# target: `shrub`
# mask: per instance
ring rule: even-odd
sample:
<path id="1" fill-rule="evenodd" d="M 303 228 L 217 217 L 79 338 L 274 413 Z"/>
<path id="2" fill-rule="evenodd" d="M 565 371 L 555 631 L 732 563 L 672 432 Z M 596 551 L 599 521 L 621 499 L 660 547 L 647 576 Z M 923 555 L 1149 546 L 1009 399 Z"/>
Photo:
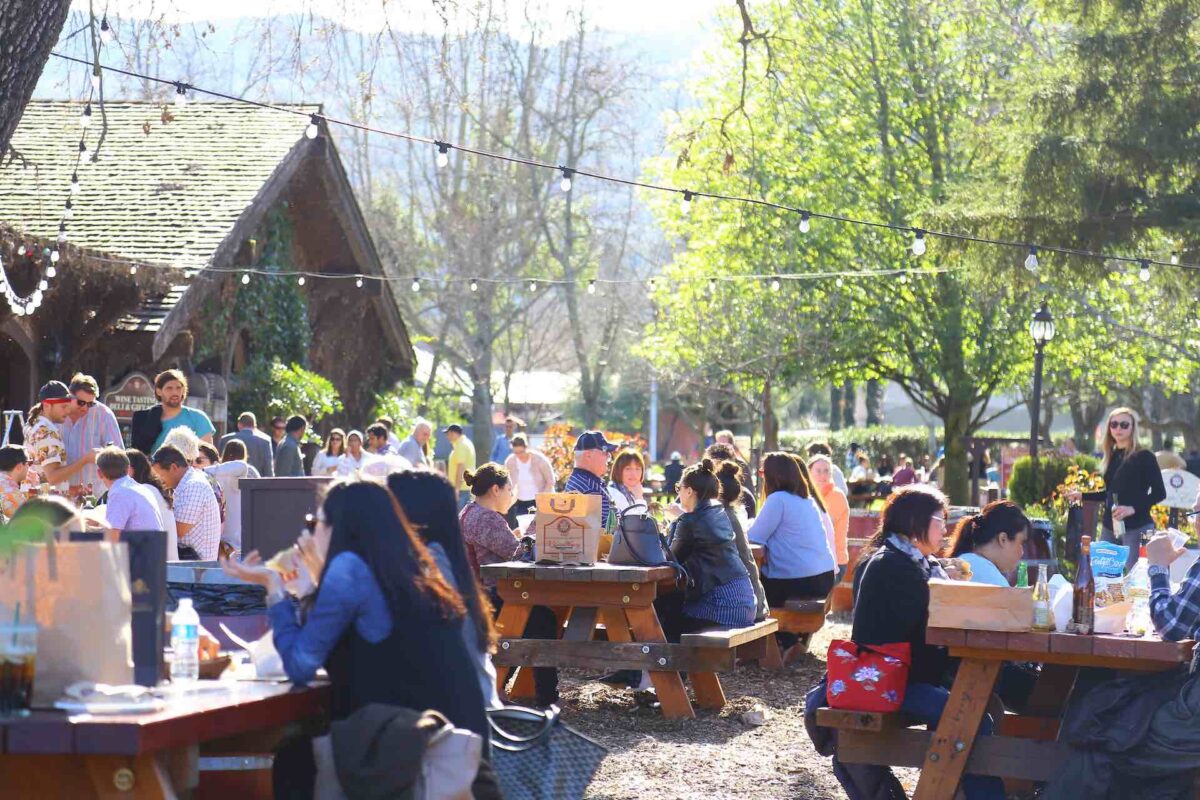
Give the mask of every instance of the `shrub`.
<path id="1" fill-rule="evenodd" d="M 893 458 L 903 453 L 917 460 L 923 455 L 933 456 L 935 451 L 930 451 L 929 430 L 923 427 L 874 426 L 859 428 L 851 428 L 826 432 L 780 432 L 780 446 L 786 450 L 803 453 L 811 442 L 822 440 L 828 442 L 834 451 L 834 462 L 840 465 L 845 464 L 845 457 L 851 443 L 858 443 L 874 461 L 883 453 L 889 453 Z"/>
<path id="2" fill-rule="evenodd" d="M 1035 474 L 1031 457 L 1025 456 L 1017 459 L 1014 463 L 1007 487 L 1009 498 L 1019 505 L 1027 508 L 1037 505 L 1046 505 L 1050 503 L 1053 495 L 1068 479 L 1072 465 L 1079 470 L 1091 473 L 1097 469 L 1098 463 L 1094 457 L 1087 455 L 1078 455 L 1069 458 L 1050 453 L 1039 457 L 1039 467 Z"/>

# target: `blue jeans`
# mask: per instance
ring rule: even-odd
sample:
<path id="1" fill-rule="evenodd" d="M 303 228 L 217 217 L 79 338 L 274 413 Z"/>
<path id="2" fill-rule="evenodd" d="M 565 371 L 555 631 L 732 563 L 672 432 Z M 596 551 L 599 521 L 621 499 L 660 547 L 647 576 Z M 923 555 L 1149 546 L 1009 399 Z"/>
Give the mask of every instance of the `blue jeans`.
<path id="1" fill-rule="evenodd" d="M 949 690 L 939 686 L 924 684 L 908 684 L 901 710 L 926 723 L 931 729 L 935 728 L 940 719 L 950 694 Z M 992 776 L 963 775 L 961 787 L 968 800 L 1004 800 L 1005 794 L 1002 779 Z M 994 724 L 991 716 L 985 713 L 979 729 L 979 735 L 989 735 L 993 733 Z"/>

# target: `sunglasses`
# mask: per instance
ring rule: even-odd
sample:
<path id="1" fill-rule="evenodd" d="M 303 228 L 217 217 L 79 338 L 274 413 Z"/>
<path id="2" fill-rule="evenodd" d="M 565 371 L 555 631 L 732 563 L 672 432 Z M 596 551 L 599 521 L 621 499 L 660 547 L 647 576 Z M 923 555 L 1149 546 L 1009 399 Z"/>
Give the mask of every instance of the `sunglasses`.
<path id="1" fill-rule="evenodd" d="M 96 405 L 97 400 L 89 401 L 76 398 L 75 401 L 76 405 L 82 408 L 90 408 Z"/>
<path id="2" fill-rule="evenodd" d="M 1116 429 L 1127 430 L 1132 427 L 1132 423 L 1128 421 L 1113 421 L 1109 423 L 1109 429 Z"/>

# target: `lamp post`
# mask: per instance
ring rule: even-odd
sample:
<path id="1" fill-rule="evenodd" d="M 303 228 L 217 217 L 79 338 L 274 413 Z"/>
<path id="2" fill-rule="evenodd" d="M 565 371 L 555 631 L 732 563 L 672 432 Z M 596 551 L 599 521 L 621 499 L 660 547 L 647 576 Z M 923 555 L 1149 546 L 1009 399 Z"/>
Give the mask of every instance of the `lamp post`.
<path id="1" fill-rule="evenodd" d="M 1055 336 L 1055 328 L 1053 318 L 1044 300 L 1040 308 L 1033 316 L 1029 326 L 1029 332 L 1035 343 L 1035 353 L 1032 414 L 1030 441 L 1030 456 L 1036 468 L 1038 461 L 1038 444 L 1040 436 L 1040 407 L 1042 384 L 1044 353 L 1044 347 Z"/>

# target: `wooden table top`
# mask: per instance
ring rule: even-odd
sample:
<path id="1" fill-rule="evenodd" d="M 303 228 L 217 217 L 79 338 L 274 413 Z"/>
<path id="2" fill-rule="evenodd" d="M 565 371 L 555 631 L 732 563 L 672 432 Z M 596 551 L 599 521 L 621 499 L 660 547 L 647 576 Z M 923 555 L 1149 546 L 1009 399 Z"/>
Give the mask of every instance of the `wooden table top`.
<path id="1" fill-rule="evenodd" d="M 167 708 L 161 712 L 130 715 L 72 715 L 52 710 L 36 710 L 27 718 L 0 721 L 0 753 L 29 755 L 76 754 L 132 756 L 261 730 L 326 714 L 330 688 L 325 684 L 296 689 L 290 682 L 246 682 L 222 681 L 222 688 L 170 700 Z"/>
<path id="2" fill-rule="evenodd" d="M 630 582 L 645 583 L 674 580 L 676 572 L 670 566 L 646 567 L 613 565 L 603 562 L 585 566 L 564 566 L 533 564 L 526 562 L 503 562 L 481 566 L 480 570 L 483 577 L 494 579 L 508 579 L 587 582 L 626 583 Z"/>
<path id="3" fill-rule="evenodd" d="M 1129 660 L 1129 669 L 1167 669 L 1172 666 L 1190 661 L 1194 641 L 1171 642 L 1156 638 L 1140 638 L 1110 635 L 1079 635 L 1064 633 L 1029 632 L 1015 633 L 929 627 L 926 632 L 926 643 L 950 648 L 951 655 L 965 655 L 973 657 L 1083 665 L 1094 662 L 1098 666 L 1120 666 L 1119 662 Z"/>

